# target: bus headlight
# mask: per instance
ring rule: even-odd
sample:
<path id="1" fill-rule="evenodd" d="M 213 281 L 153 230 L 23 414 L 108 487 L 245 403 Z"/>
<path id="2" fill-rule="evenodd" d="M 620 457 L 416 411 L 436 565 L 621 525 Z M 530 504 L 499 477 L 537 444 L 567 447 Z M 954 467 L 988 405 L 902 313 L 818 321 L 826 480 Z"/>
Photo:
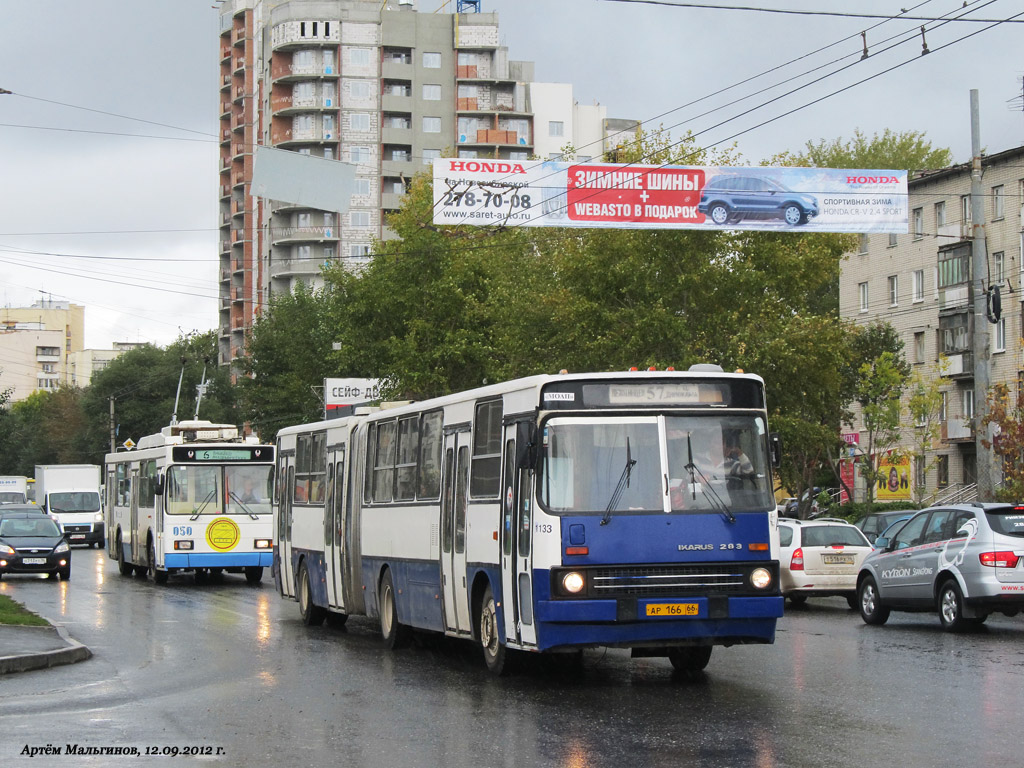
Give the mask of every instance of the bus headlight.
<path id="1" fill-rule="evenodd" d="M 258 539 L 254 541 L 254 549 L 271 549 L 272 544 L 270 539 Z"/>
<path id="2" fill-rule="evenodd" d="M 174 550 L 194 550 L 194 542 L 191 540 L 174 540 Z"/>
<path id="3" fill-rule="evenodd" d="M 575 571 L 566 572 L 562 577 L 561 582 L 563 590 L 569 594 L 577 594 L 581 592 L 585 585 L 585 581 L 583 575 Z"/>
<path id="4" fill-rule="evenodd" d="M 772 576 L 770 570 L 763 568 L 757 568 L 751 572 L 751 583 L 754 588 L 759 589 L 766 589 L 772 584 Z"/>

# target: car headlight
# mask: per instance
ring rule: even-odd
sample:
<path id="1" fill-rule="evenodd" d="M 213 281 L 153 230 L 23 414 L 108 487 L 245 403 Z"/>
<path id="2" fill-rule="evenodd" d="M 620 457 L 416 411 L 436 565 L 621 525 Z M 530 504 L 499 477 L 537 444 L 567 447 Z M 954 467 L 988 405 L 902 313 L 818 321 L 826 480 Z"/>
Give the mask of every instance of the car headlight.
<path id="1" fill-rule="evenodd" d="M 561 579 L 562 587 L 567 594 L 577 594 L 581 592 L 585 585 L 584 576 L 580 573 L 575 571 L 571 571 L 564 574 Z"/>
<path id="2" fill-rule="evenodd" d="M 0 547 L 0 554 L 11 555 L 17 554 L 13 548 L 9 546 L 4 545 Z"/>
<path id="3" fill-rule="evenodd" d="M 97 522 L 103 522 L 104 518 L 102 512 L 97 512 L 94 516 L 94 521 Z"/>
<path id="4" fill-rule="evenodd" d="M 68 552 L 70 548 L 67 542 L 62 542 L 56 546 L 54 550 L 54 553 L 59 553 Z"/>
<path id="5" fill-rule="evenodd" d="M 756 568 L 751 573 L 751 583 L 754 588 L 759 589 L 766 589 L 772 584 L 772 574 L 768 569 L 762 568 Z"/>

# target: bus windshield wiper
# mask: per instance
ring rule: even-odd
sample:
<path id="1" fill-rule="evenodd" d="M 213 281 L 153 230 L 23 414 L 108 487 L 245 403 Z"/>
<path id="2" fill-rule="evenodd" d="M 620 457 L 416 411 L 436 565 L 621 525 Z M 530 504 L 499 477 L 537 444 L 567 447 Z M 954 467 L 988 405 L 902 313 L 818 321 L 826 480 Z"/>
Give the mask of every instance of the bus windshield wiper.
<path id="1" fill-rule="evenodd" d="M 199 507 L 193 509 L 193 513 L 189 521 L 195 521 L 202 513 L 208 504 L 212 501 L 216 494 L 216 488 L 213 488 L 207 495 L 202 502 Z"/>
<path id="2" fill-rule="evenodd" d="M 234 491 L 229 491 L 229 498 L 238 504 L 248 515 L 252 520 L 259 520 L 258 515 L 253 512 L 241 499 Z"/>
<path id="3" fill-rule="evenodd" d="M 626 441 L 626 462 L 614 491 L 603 516 L 600 524 L 605 525 L 611 520 L 611 513 L 618 503 L 625 488 L 629 486 L 629 483 L 632 467 L 636 465 L 637 461 L 631 457 L 631 452 L 629 439 L 627 436 Z"/>
<path id="4" fill-rule="evenodd" d="M 698 475 L 701 481 L 702 492 L 710 502 L 712 507 L 721 513 L 731 523 L 736 523 L 736 518 L 721 499 L 702 472 L 694 463 L 690 436 L 687 434 L 688 463 L 684 468 L 688 470 L 690 475 L 692 499 L 696 501 L 696 479 Z"/>

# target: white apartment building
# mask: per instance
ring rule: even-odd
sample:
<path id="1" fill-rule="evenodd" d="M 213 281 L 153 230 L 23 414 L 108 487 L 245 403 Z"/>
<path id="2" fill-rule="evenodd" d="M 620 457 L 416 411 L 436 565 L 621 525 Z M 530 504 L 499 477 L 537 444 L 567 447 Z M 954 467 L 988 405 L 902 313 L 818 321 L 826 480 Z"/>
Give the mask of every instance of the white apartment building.
<path id="1" fill-rule="evenodd" d="M 840 316 L 862 325 L 878 320 L 889 322 L 902 337 L 907 363 L 930 379 L 942 378 L 941 439 L 925 462 L 933 468 L 924 474 L 924 466 L 914 466 L 915 484 L 925 485 L 929 494 L 961 486 L 970 486 L 976 481 L 975 414 L 981 393 L 975 391 L 972 350 L 974 315 L 970 284 L 972 275 L 971 166 L 966 164 L 920 174 L 909 181 L 910 228 L 908 234 L 862 236 L 859 252 L 848 255 L 842 266 L 840 282 Z M 1024 305 L 1022 245 L 1024 234 L 1024 146 L 983 157 L 985 232 L 987 249 L 986 286 L 998 286 L 1002 308 L 998 322 L 987 325 L 989 343 L 984 353 L 990 364 L 990 383 L 1007 383 L 1014 395 L 1024 383 L 1024 354 L 1022 316 Z M 909 449 L 914 445 L 914 424 L 903 423 L 903 445 Z M 938 373 L 940 356 L 948 363 L 943 375 Z M 858 482 L 858 499 L 863 488 Z"/>

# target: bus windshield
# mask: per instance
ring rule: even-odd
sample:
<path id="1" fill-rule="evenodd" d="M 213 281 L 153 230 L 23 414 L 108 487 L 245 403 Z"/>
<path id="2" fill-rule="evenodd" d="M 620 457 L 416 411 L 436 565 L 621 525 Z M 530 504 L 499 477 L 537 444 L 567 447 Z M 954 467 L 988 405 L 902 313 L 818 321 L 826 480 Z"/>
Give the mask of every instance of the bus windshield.
<path id="1" fill-rule="evenodd" d="M 711 512 L 762 511 L 774 507 L 766 458 L 765 421 L 759 416 L 710 414 L 689 416 L 584 417 L 551 418 L 544 426 L 544 458 L 539 479 L 539 496 L 544 509 L 555 514 L 629 514 L 659 512 Z"/>
<path id="2" fill-rule="evenodd" d="M 167 471 L 167 513 L 194 516 L 201 514 L 219 514 L 254 515 L 270 513 L 270 491 L 272 479 L 272 466 L 268 465 L 174 465 Z"/>

